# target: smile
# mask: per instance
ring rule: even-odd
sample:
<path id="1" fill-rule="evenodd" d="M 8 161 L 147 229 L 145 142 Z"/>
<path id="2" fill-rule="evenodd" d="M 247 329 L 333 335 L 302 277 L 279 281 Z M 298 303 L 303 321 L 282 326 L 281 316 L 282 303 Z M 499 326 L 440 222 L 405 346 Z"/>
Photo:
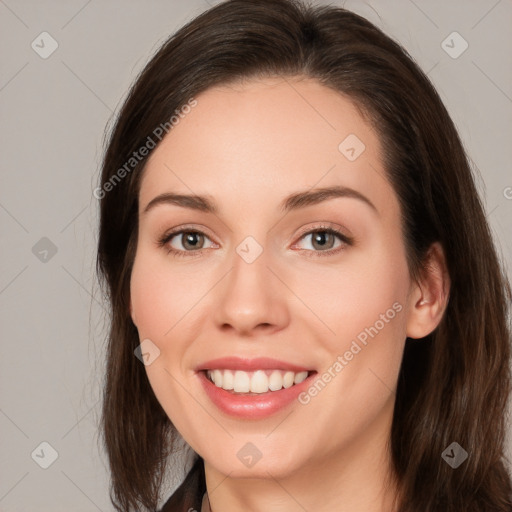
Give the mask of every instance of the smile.
<path id="1" fill-rule="evenodd" d="M 207 397 L 220 411 L 230 416 L 252 420 L 262 419 L 270 416 L 288 407 L 298 398 L 299 394 L 310 386 L 317 371 L 302 366 L 268 358 L 244 359 L 237 357 L 227 357 L 206 362 L 196 367 L 196 374 Z"/>
<path id="2" fill-rule="evenodd" d="M 259 394 L 278 391 L 282 389 L 287 389 L 304 381 L 308 377 L 309 371 L 294 372 L 275 369 L 269 369 L 265 370 L 261 369 L 252 372 L 215 369 L 206 371 L 207 377 L 218 387 L 234 393 L 246 393 Z"/>

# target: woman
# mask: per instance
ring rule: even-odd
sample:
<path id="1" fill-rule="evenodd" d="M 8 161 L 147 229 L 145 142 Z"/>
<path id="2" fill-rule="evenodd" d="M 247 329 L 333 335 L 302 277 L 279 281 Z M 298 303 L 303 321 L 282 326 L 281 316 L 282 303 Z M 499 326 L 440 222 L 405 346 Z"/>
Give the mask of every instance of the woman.
<path id="1" fill-rule="evenodd" d="M 229 512 L 235 510 L 438 511 L 512 511 L 512 488 L 504 454 L 506 400 L 510 393 L 510 332 L 506 312 L 512 294 L 497 257 L 464 150 L 451 119 L 430 82 L 402 48 L 365 19 L 338 7 L 311 7 L 289 0 L 229 0 L 201 14 L 169 39 L 147 65 L 132 88 L 110 135 L 96 196 L 102 201 L 97 267 L 108 290 L 112 313 L 101 429 L 112 473 L 112 500 L 117 510 L 157 509 L 166 467 L 183 438 L 196 458 L 188 476 L 161 510 Z"/>

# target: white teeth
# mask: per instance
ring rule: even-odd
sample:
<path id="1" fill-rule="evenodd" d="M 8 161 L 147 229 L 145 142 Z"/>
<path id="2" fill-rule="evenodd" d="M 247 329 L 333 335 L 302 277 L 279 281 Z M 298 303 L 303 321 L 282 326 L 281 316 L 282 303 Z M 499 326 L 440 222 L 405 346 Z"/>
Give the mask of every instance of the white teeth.
<path id="1" fill-rule="evenodd" d="M 236 371 L 234 377 L 234 392 L 250 392 L 250 377 L 248 373 L 241 371 Z"/>
<path id="2" fill-rule="evenodd" d="M 251 378 L 250 383 L 250 391 L 254 393 L 263 393 L 268 391 L 269 385 L 268 378 L 264 371 L 260 370 L 255 372 Z"/>
<path id="3" fill-rule="evenodd" d="M 219 370 L 214 370 L 213 375 L 213 381 L 217 387 L 222 387 L 223 383 L 223 373 Z"/>
<path id="4" fill-rule="evenodd" d="M 271 374 L 269 380 L 269 390 L 273 391 L 277 391 L 283 388 L 283 378 L 281 372 L 277 370 L 274 370 Z"/>
<path id="5" fill-rule="evenodd" d="M 283 384 L 284 388 L 288 388 L 290 387 L 294 384 L 294 380 L 295 374 L 292 372 L 286 372 L 283 379 Z"/>
<path id="6" fill-rule="evenodd" d="M 291 371 L 273 370 L 258 370 L 254 372 L 236 371 L 216 369 L 207 371 L 208 378 L 218 387 L 228 390 L 232 390 L 236 393 L 255 393 L 259 394 L 271 391 L 280 391 L 283 387 L 286 389 L 294 385 L 303 382 L 308 376 L 308 372 L 306 371 L 296 373 Z"/>
<path id="7" fill-rule="evenodd" d="M 233 390 L 234 388 L 234 376 L 233 372 L 229 370 L 225 370 L 223 374 L 223 380 L 222 385 L 223 389 L 228 390 Z"/>
<path id="8" fill-rule="evenodd" d="M 307 377 L 308 376 L 308 372 L 306 371 L 301 372 L 296 374 L 295 373 L 294 384 L 298 384 L 304 381 Z"/>

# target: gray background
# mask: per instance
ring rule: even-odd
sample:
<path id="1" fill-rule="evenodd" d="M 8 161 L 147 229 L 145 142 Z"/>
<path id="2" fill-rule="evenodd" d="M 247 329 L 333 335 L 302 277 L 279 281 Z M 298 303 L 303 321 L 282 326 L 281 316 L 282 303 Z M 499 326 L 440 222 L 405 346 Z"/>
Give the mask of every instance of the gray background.
<path id="1" fill-rule="evenodd" d="M 97 444 L 105 328 L 104 305 L 95 280 L 94 269 L 98 201 L 91 194 L 97 184 L 104 129 L 137 74 L 160 44 L 179 27 L 214 3 L 203 0 L 105 1 L 94 0 L 50 1 L 0 0 L 0 62 L 1 164 L 0 213 L 2 252 L 0 275 L 0 313 L 3 354 L 0 363 L 0 511 L 110 511 L 106 458 Z M 471 159 L 498 247 L 510 270 L 512 258 L 512 172 L 512 59 L 512 1 L 374 0 L 367 3 L 359 1 L 319 2 L 343 5 L 364 15 L 402 43 L 433 80 L 457 125 Z M 58 49 L 45 60 L 30 46 L 34 40 L 44 52 L 51 48 L 45 30 L 57 41 Z M 183 468 L 169 477 L 168 495 L 183 476 Z M 59 455 L 46 470 L 38 464 L 51 461 L 51 450 L 40 443 L 48 442 Z M 454 59 L 465 43 L 457 36 L 445 39 L 456 30 L 469 45 L 466 51 Z"/>

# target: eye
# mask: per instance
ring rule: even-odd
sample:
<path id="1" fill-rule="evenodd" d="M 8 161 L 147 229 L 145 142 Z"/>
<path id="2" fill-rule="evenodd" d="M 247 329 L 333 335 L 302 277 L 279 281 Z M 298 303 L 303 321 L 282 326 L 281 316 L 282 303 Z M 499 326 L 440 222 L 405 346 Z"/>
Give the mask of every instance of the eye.
<path id="1" fill-rule="evenodd" d="M 192 255 L 186 253 L 199 253 L 203 248 L 205 238 L 206 239 L 210 240 L 203 232 L 193 229 L 183 229 L 164 234 L 162 238 L 158 240 L 158 245 L 162 247 L 166 247 L 169 253 L 171 253 L 176 256 L 187 256 Z"/>
<path id="2" fill-rule="evenodd" d="M 354 244 L 353 238 L 330 226 L 321 225 L 304 233 L 300 236 L 300 240 L 311 237 L 311 244 L 314 249 L 300 249 L 306 251 L 311 257 L 333 255 Z M 205 239 L 211 241 L 205 233 L 196 229 L 189 229 L 181 228 L 166 233 L 159 239 L 157 243 L 159 247 L 166 247 L 168 254 L 181 257 L 192 256 L 196 253 L 201 253 L 204 248 Z M 335 248 L 333 248 L 337 238 L 341 243 Z M 212 243 L 214 247 L 217 244 Z M 293 248 L 297 247 L 296 243 Z"/>
<path id="3" fill-rule="evenodd" d="M 309 252 L 315 253 L 312 257 L 321 256 L 326 256 L 336 254 L 349 246 L 353 245 L 353 239 L 340 231 L 330 226 L 318 226 L 302 235 L 300 239 L 306 239 L 307 237 L 311 237 L 311 245 L 314 250 L 305 249 Z M 336 241 L 336 238 L 342 242 L 335 248 L 333 248 Z"/>

